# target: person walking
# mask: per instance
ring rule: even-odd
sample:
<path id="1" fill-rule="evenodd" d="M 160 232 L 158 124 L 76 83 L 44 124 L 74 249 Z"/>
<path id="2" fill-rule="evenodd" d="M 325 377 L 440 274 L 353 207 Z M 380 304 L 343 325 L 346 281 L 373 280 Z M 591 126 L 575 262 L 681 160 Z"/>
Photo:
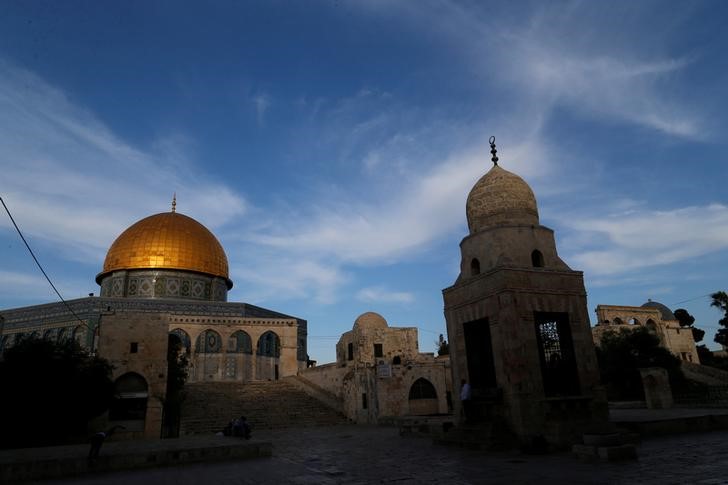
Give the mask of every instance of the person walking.
<path id="1" fill-rule="evenodd" d="M 114 434 L 117 429 L 127 429 L 123 426 L 119 425 L 115 425 L 107 430 L 98 432 L 94 434 L 91 438 L 90 442 L 91 444 L 88 457 L 89 461 L 93 462 L 98 458 L 100 451 L 101 447 L 105 440 Z"/>
<path id="2" fill-rule="evenodd" d="M 463 415 L 465 423 L 469 423 L 472 419 L 472 398 L 471 387 L 469 383 L 464 379 L 462 379 L 461 382 L 460 401 L 461 399 Z"/>

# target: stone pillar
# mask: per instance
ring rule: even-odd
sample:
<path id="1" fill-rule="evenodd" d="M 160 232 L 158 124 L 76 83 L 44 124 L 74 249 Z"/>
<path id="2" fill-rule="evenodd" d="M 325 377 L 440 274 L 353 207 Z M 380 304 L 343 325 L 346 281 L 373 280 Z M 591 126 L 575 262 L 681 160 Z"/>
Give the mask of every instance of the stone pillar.
<path id="1" fill-rule="evenodd" d="M 668 373 L 665 368 L 655 367 L 641 368 L 640 372 L 642 379 L 646 403 L 648 409 L 665 409 L 672 408 L 673 404 L 673 396 L 671 390 Z"/>

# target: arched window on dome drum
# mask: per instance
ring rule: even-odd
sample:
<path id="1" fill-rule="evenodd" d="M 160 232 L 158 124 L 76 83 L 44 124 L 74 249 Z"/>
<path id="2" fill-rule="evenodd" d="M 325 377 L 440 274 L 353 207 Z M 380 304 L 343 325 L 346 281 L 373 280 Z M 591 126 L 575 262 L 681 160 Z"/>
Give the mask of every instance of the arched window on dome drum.
<path id="1" fill-rule="evenodd" d="M 471 271 L 471 276 L 475 276 L 480 274 L 480 263 L 478 259 L 474 257 L 471 261 L 470 267 Z"/>
<path id="2" fill-rule="evenodd" d="M 435 388 L 430 381 L 424 378 L 418 378 L 413 384 L 410 389 L 409 394 L 409 400 L 426 399 L 437 399 L 437 394 Z"/>
<path id="3" fill-rule="evenodd" d="M 217 353 L 221 352 L 222 346 L 222 340 L 220 336 L 215 330 L 207 329 L 200 334 L 196 340 L 195 349 L 196 353 Z"/>
<path id="4" fill-rule="evenodd" d="M 542 253 L 538 250 L 534 250 L 531 254 L 531 256 L 532 266 L 535 267 L 539 268 L 544 267 L 544 259 Z"/>
<path id="5" fill-rule="evenodd" d="M 252 342 L 250 336 L 245 332 L 240 330 L 233 333 L 230 337 L 228 341 L 228 353 L 239 353 L 252 354 Z"/>
<path id="6" fill-rule="evenodd" d="M 267 331 L 259 338 L 257 348 L 257 355 L 261 356 L 276 357 L 276 358 L 280 357 L 280 341 L 278 335 L 271 331 Z"/>
<path id="7" fill-rule="evenodd" d="M 133 372 L 129 372 L 119 377 L 114 384 L 114 396 L 109 411 L 109 421 L 123 421 L 128 430 L 143 430 L 143 424 L 146 415 L 148 396 L 148 386 L 146 380 L 140 375 Z"/>

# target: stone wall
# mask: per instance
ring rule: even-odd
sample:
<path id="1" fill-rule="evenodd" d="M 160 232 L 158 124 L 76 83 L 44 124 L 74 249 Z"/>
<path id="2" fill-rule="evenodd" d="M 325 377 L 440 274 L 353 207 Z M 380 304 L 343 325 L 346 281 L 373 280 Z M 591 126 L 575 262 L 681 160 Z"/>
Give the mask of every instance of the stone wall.
<path id="1" fill-rule="evenodd" d="M 126 313 L 106 316 L 101 323 L 99 338 L 98 353 L 109 361 L 114 367 L 112 379 L 116 380 L 128 373 L 135 373 L 142 377 L 148 385 L 148 397 L 146 415 L 142 428 L 138 427 L 138 423 L 118 422 L 128 428 L 119 435 L 130 438 L 160 438 L 162 422 L 162 405 L 166 394 L 168 333 L 169 325 L 168 318 L 163 315 L 153 315 L 142 313 Z"/>

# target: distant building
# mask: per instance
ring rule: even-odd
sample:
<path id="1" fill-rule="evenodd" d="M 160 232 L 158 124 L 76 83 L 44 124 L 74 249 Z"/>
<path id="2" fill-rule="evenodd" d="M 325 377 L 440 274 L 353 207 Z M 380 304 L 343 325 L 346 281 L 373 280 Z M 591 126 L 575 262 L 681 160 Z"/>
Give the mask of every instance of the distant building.
<path id="1" fill-rule="evenodd" d="M 163 404 L 166 392 L 168 339 L 178 339 L 189 358 L 189 382 L 208 381 L 244 382 L 254 380 L 272 380 L 295 374 L 306 365 L 307 321 L 298 318 L 244 303 L 227 302 L 227 293 L 234 283 L 229 279 L 227 257 L 221 245 L 211 232 L 192 218 L 176 212 L 172 210 L 142 219 L 125 230 L 111 245 L 96 281 L 101 287 L 101 296 L 70 300 L 67 305 L 55 303 L 3 310 L 4 324 L 0 330 L 0 352 L 27 336 L 58 340 L 73 339 L 111 361 L 116 388 L 115 400 L 107 419 L 125 425 L 130 436 L 160 437 Z"/>
<path id="2" fill-rule="evenodd" d="M 696 363 L 700 363 L 691 328 L 680 327 L 678 320 L 670 309 L 662 303 L 649 300 L 640 307 L 626 306 L 598 305 L 596 309 L 597 319 L 597 324 L 592 330 L 595 345 L 599 345 L 605 333 L 618 331 L 622 329 L 628 330 L 641 327 L 646 328 L 660 339 L 660 345 L 684 361 Z"/>
<path id="3" fill-rule="evenodd" d="M 431 353 L 420 353 L 418 349 L 418 333 L 415 327 L 389 327 L 382 315 L 368 311 L 357 318 L 352 329 L 342 335 L 336 347 L 337 362 L 309 368 L 300 372 L 300 377 L 335 396 L 342 404 L 344 414 L 353 421 L 359 423 L 377 423 L 385 418 L 401 416 L 446 414 L 452 411 L 452 385 L 449 356 L 436 357 Z"/>

